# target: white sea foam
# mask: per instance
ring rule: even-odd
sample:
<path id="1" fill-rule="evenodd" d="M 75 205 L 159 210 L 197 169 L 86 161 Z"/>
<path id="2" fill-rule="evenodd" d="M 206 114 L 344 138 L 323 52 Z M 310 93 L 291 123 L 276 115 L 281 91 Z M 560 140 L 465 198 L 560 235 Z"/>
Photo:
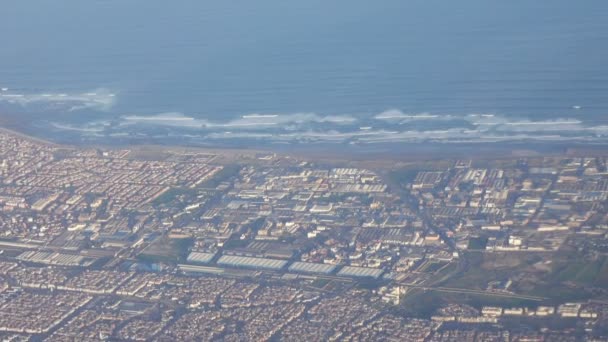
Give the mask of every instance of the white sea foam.
<path id="1" fill-rule="evenodd" d="M 265 114 L 267 115 L 261 114 L 252 114 L 248 115 L 243 115 L 242 117 L 243 119 L 260 118 L 274 118 L 279 116 L 276 114 Z"/>
<path id="2" fill-rule="evenodd" d="M 158 122 L 162 123 L 167 122 L 176 122 L 191 121 L 195 121 L 195 119 L 191 117 L 188 117 L 180 113 L 176 112 L 169 112 L 163 113 L 157 115 L 149 116 L 131 115 L 123 116 L 122 118 L 128 121 L 143 121 Z"/>
<path id="3" fill-rule="evenodd" d="M 123 121 L 119 124 L 122 126 L 129 126 L 137 124 L 142 124 L 158 126 L 165 126 L 169 127 L 199 129 L 205 124 L 205 122 L 191 117 L 186 116 L 181 113 L 175 112 L 169 112 L 151 116 L 133 115 L 129 115 L 121 117 Z"/>
<path id="4" fill-rule="evenodd" d="M 608 126 L 599 126 L 591 128 L 580 128 L 579 135 L 567 136 L 552 131 L 540 132 L 513 131 L 507 132 L 483 129 L 476 129 L 454 128 L 443 130 L 429 130 L 425 131 L 413 130 L 398 131 L 376 130 L 341 132 L 334 130 L 317 131 L 310 130 L 287 133 L 263 134 L 251 132 L 218 132 L 205 135 L 205 139 L 218 139 L 222 140 L 239 139 L 261 139 L 271 142 L 294 142 L 301 141 L 324 142 L 347 142 L 368 144 L 373 143 L 416 143 L 427 142 L 450 143 L 469 143 L 523 141 L 608 141 Z M 605 134 L 605 139 L 597 138 Z"/>
<path id="5" fill-rule="evenodd" d="M 85 125 L 79 126 L 65 124 L 53 122 L 51 124 L 53 128 L 65 131 L 74 131 L 84 133 L 100 133 L 104 132 L 104 127 L 105 123 L 100 122 L 90 123 Z"/>
<path id="6" fill-rule="evenodd" d="M 112 108 L 116 100 L 114 96 L 105 89 L 98 89 L 93 92 L 77 93 L 52 93 L 48 92 L 44 93 L 26 94 L 9 93 L 4 90 L 0 95 L 0 102 L 23 106 L 36 105 L 45 105 L 52 106 L 53 109 L 62 108 L 68 111 L 74 111 L 84 109 L 92 109 L 106 111 Z"/>
<path id="7" fill-rule="evenodd" d="M 248 114 L 224 122 L 198 118 L 177 112 L 162 113 L 154 115 L 125 115 L 109 126 L 92 125 L 79 127 L 71 126 L 61 127 L 57 125 L 55 127 L 98 134 L 100 130 L 108 128 L 107 135 L 122 132 L 137 132 L 145 134 L 145 130 L 137 125 L 148 125 L 172 127 L 178 132 L 180 128 L 189 129 L 188 134 L 195 136 L 197 140 L 223 140 L 252 139 L 269 142 L 289 143 L 296 142 L 331 142 L 366 143 L 417 142 L 452 142 L 456 143 L 499 142 L 523 140 L 544 141 L 601 141 L 608 142 L 608 126 L 589 126 L 580 120 L 571 118 L 558 118 L 547 120 L 538 120 L 514 119 L 491 113 L 475 113 L 463 115 L 444 115 L 427 113 L 415 114 L 406 114 L 396 109 L 377 114 L 372 120 L 361 120 L 349 115 L 322 115 L 314 113 L 274 114 Z M 446 120 L 456 120 L 465 123 L 465 126 L 444 128 Z M 416 125 L 409 125 L 413 120 L 430 121 L 430 128 L 421 128 Z M 432 121 L 443 121 L 441 129 L 433 128 Z M 373 120 L 386 121 L 383 123 L 377 122 L 370 126 Z M 398 121 L 402 125 L 395 125 Z"/>
<path id="8" fill-rule="evenodd" d="M 435 114 L 427 113 L 411 114 L 407 114 L 399 110 L 395 109 L 391 109 L 378 114 L 374 118 L 378 120 L 384 120 L 388 121 L 397 120 L 417 120 L 440 119 L 447 119 L 452 117 L 448 115 L 443 115 L 443 116 Z"/>
<path id="9" fill-rule="evenodd" d="M 583 134 L 596 132 L 596 129 L 585 125 L 581 120 L 569 118 L 561 118 L 546 120 L 533 120 L 512 119 L 502 116 L 494 114 L 481 114 L 475 113 L 459 116 L 450 114 L 444 115 L 426 113 L 414 114 L 406 114 L 398 110 L 388 110 L 373 117 L 377 120 L 382 120 L 392 122 L 399 121 L 400 124 L 407 126 L 408 123 L 415 120 L 434 121 L 441 121 L 458 119 L 463 120 L 475 127 L 475 132 L 487 132 L 494 131 L 503 132 L 500 134 L 523 132 L 529 133 L 540 132 L 575 132 Z"/>
<path id="10" fill-rule="evenodd" d="M 580 120 L 549 120 L 547 121 L 522 121 L 510 122 L 506 122 L 505 125 L 521 126 L 525 126 L 552 125 L 550 126 L 557 125 L 578 125 L 582 123 Z"/>
<path id="11" fill-rule="evenodd" d="M 192 128 L 197 127 L 205 129 L 241 129 L 252 130 L 265 129 L 277 126 L 300 125 L 304 125 L 312 123 L 327 123 L 339 125 L 354 123 L 358 120 L 350 116 L 322 116 L 312 113 L 306 113 L 286 114 L 282 115 L 276 114 L 251 114 L 225 122 L 220 122 L 203 119 L 197 119 L 187 116 L 182 113 L 162 113 L 155 115 L 148 116 L 136 115 L 128 115 L 121 117 L 127 123 L 133 123 L 137 122 L 158 125 L 163 125 L 177 127 L 179 126 Z"/>

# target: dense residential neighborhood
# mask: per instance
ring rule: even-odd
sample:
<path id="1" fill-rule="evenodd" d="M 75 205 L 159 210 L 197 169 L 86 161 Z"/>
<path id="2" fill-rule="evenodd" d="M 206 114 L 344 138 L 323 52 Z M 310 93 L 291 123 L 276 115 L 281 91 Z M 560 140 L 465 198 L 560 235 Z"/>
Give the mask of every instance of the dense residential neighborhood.
<path id="1" fill-rule="evenodd" d="M 79 148 L 49 144 L 0 131 L 0 338 L 9 341 L 35 340 L 64 341 L 118 340 L 258 340 L 531 341 L 608 340 L 608 175 L 605 156 L 564 155 L 516 157 L 499 159 L 410 161 L 375 167 L 252 151 L 214 151 L 144 147 L 129 149 Z"/>

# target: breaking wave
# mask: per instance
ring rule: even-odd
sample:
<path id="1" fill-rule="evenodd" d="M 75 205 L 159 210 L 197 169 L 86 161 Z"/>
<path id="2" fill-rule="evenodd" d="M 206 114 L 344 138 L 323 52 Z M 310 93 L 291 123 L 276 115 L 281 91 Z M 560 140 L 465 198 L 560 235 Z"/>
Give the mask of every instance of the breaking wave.
<path id="1" fill-rule="evenodd" d="M 39 93 L 31 94 L 14 92 L 8 88 L 2 88 L 0 91 L 0 103 L 4 103 L 18 105 L 25 107 L 32 105 L 46 105 L 53 109 L 59 109 L 69 111 L 76 111 L 86 109 L 92 109 L 102 111 L 107 111 L 111 109 L 116 102 L 116 95 L 108 90 L 102 88 L 87 92 L 81 93 Z"/>
<path id="2" fill-rule="evenodd" d="M 121 116 L 110 124 L 91 124 L 82 127 L 66 126 L 65 130 L 78 131 L 84 135 L 90 134 L 112 136 L 127 134 L 134 134 L 138 136 L 155 135 L 149 128 L 164 128 L 170 130 L 170 135 L 198 141 L 219 142 L 226 142 L 251 139 L 259 142 L 278 143 L 318 142 L 337 143 L 359 143 L 363 144 L 411 142 L 468 143 L 521 141 L 544 141 L 559 142 L 570 141 L 593 142 L 608 142 L 608 125 L 591 125 L 575 118 L 558 118 L 543 120 L 516 119 L 491 113 L 457 115 L 451 114 L 445 115 L 429 113 L 408 114 L 398 110 L 389 110 L 370 116 L 334 115 L 323 115 L 315 113 L 273 114 L 250 114 L 222 122 L 190 116 L 177 112 L 162 113 L 154 115 L 127 115 Z M 54 129 L 62 129 L 61 125 L 55 124 Z"/>
<path id="3" fill-rule="evenodd" d="M 202 119 L 198 119 L 176 112 L 169 112 L 151 116 L 131 115 L 123 116 L 124 124 L 142 123 L 146 124 L 193 128 L 210 129 L 246 129 L 251 130 L 266 129 L 270 127 L 284 125 L 300 125 L 325 123 L 330 124 L 341 125 L 354 123 L 358 120 L 352 116 L 335 115 L 323 116 L 312 113 L 301 113 L 280 115 L 278 114 L 250 114 L 225 122 L 219 122 Z"/>

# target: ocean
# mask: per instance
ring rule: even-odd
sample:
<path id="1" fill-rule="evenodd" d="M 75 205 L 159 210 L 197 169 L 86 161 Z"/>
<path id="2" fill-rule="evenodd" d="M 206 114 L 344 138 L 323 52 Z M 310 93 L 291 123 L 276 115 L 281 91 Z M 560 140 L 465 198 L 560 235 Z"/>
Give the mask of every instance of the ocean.
<path id="1" fill-rule="evenodd" d="M 43 137 L 69 143 L 144 142 L 189 144 L 265 146 L 275 144 L 385 144 L 406 142 L 483 143 L 536 140 L 547 141 L 608 142 L 608 1 L 448 0 L 318 0 L 296 1 L 272 0 L 185 0 L 173 1 L 141 0 L 22 0 L 2 3 L 0 13 L 0 122 Z"/>

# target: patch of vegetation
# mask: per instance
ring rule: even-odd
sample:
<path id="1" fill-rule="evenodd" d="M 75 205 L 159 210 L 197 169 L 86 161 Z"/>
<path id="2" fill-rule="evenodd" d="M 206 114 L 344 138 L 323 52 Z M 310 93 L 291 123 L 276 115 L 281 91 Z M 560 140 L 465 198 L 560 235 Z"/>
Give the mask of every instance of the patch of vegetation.
<path id="1" fill-rule="evenodd" d="M 538 306 L 540 302 L 518 298 L 499 297 L 488 295 L 465 294 L 457 296 L 466 302 L 465 303 L 477 308 L 480 309 L 484 306 L 516 307 L 525 307 L 534 308 Z"/>
<path id="2" fill-rule="evenodd" d="M 445 262 L 439 261 L 437 262 L 430 262 L 424 265 L 420 270 L 420 271 L 429 273 L 433 273 L 436 272 L 448 264 L 448 262 Z"/>
<path id="3" fill-rule="evenodd" d="M 194 242 L 194 238 L 169 238 L 165 236 L 161 236 L 137 256 L 138 260 L 145 262 L 181 262 L 185 261 Z"/>
<path id="4" fill-rule="evenodd" d="M 548 284 L 543 284 L 539 286 L 529 293 L 532 295 L 536 295 L 541 296 L 548 298 L 549 302 L 547 303 L 556 305 L 565 302 L 572 301 L 576 301 L 588 299 L 592 297 L 590 293 L 579 288 L 568 286 L 564 284 L 560 283 L 550 283 Z"/>
<path id="5" fill-rule="evenodd" d="M 596 286 L 604 288 L 608 288 L 608 258 L 604 258 L 604 260 L 600 269 L 596 277 L 594 282 Z"/>
<path id="6" fill-rule="evenodd" d="M 479 236 L 481 237 L 473 237 L 469 240 L 468 247 L 469 250 L 485 250 L 488 241 L 488 237 Z"/>
<path id="7" fill-rule="evenodd" d="M 597 286 L 599 287 L 607 285 L 608 276 L 605 274 L 608 270 L 608 258 L 602 257 L 595 260 L 586 260 L 582 258 L 568 258 L 556 263 L 552 271 L 547 280 L 550 282 L 570 282 L 581 285 Z"/>
<path id="8" fill-rule="evenodd" d="M 456 262 L 450 262 L 444 267 L 438 270 L 437 274 L 435 274 L 434 278 L 437 279 L 449 279 L 449 276 L 453 273 L 457 271 L 458 271 L 458 263 Z M 443 284 L 443 281 L 440 283 Z"/>
<path id="9" fill-rule="evenodd" d="M 140 160 L 154 161 L 165 160 L 170 156 L 170 152 L 163 151 L 157 148 L 141 146 L 139 148 L 131 150 L 128 156 L 130 158 Z M 101 153 L 101 151 L 98 152 Z"/>
<path id="10" fill-rule="evenodd" d="M 428 290 L 412 289 L 403 299 L 398 307 L 395 308 L 395 313 L 406 316 L 424 318 L 428 318 L 434 314 L 440 307 L 450 304 L 466 304 L 480 309 L 484 306 L 519 307 L 534 307 L 538 306 L 538 302 L 522 299 L 515 298 L 499 297 L 490 295 L 476 294 L 454 293 L 443 292 Z"/>
<path id="11" fill-rule="evenodd" d="M 224 249 L 230 249 L 243 248 L 247 246 L 249 244 L 250 240 L 232 239 L 230 239 L 224 243 Z"/>
<path id="12" fill-rule="evenodd" d="M 525 271 L 524 269 L 537 260 L 537 256 L 531 254 L 519 253 L 487 253 L 472 251 L 461 254 L 462 261 L 466 266 L 463 271 L 446 281 L 442 286 L 460 288 L 485 290 L 489 281 L 503 281 L 513 277 L 518 274 Z"/>
<path id="13" fill-rule="evenodd" d="M 328 279 L 316 279 L 311 283 L 311 287 L 322 289 L 327 285 L 329 284 L 330 280 Z"/>
<path id="14" fill-rule="evenodd" d="M 418 289 L 412 289 L 406 296 L 402 298 L 401 303 L 393 309 L 394 313 L 398 315 L 409 317 L 429 318 L 440 308 L 448 303 L 438 292 L 425 291 Z"/>
<path id="15" fill-rule="evenodd" d="M 399 184 L 402 185 L 408 184 L 413 182 L 415 178 L 419 171 L 418 169 L 400 169 L 402 170 L 397 170 L 390 173 L 389 175 L 390 179 Z"/>
<path id="16" fill-rule="evenodd" d="M 189 188 L 183 188 L 172 188 L 161 195 L 155 199 L 152 203 L 154 205 L 161 205 L 171 203 L 178 199 L 179 197 L 184 196 L 192 197 L 197 195 L 197 190 Z"/>
<path id="17" fill-rule="evenodd" d="M 481 266 L 483 263 L 483 253 L 464 253 L 461 258 L 466 258 L 466 269 L 448 280 L 442 286 L 458 288 L 475 289 L 484 289 L 489 280 L 496 280 L 497 273 L 484 271 Z"/>
<path id="18" fill-rule="evenodd" d="M 229 164 L 231 165 L 226 165 L 211 178 L 200 184 L 202 188 L 214 189 L 218 186 L 223 182 L 227 181 L 237 176 L 242 168 L 240 165 L 234 164 Z"/>
<path id="19" fill-rule="evenodd" d="M 567 300 L 571 301 L 588 299 L 593 297 L 589 287 L 606 288 L 608 285 L 608 257 L 602 257 L 595 260 L 588 260 L 568 254 L 561 260 L 557 262 L 550 273 L 543 279 L 542 283 L 537 285 L 531 292 L 558 301 L 562 301 Z"/>
<path id="20" fill-rule="evenodd" d="M 531 277 L 530 286 L 525 286 L 521 289 L 523 293 L 527 294 L 540 296 L 548 298 L 550 303 L 557 304 L 566 301 L 581 301 L 595 297 L 593 288 L 606 288 L 608 285 L 608 257 L 602 257 L 591 260 L 579 255 L 577 251 L 560 251 L 554 257 L 551 269 L 546 270 L 544 274 Z"/>
<path id="21" fill-rule="evenodd" d="M 370 289 L 368 290 L 376 289 L 387 284 L 387 281 L 382 279 L 377 279 L 370 277 L 368 278 L 362 278 L 358 281 L 357 286 L 364 289 Z"/>

